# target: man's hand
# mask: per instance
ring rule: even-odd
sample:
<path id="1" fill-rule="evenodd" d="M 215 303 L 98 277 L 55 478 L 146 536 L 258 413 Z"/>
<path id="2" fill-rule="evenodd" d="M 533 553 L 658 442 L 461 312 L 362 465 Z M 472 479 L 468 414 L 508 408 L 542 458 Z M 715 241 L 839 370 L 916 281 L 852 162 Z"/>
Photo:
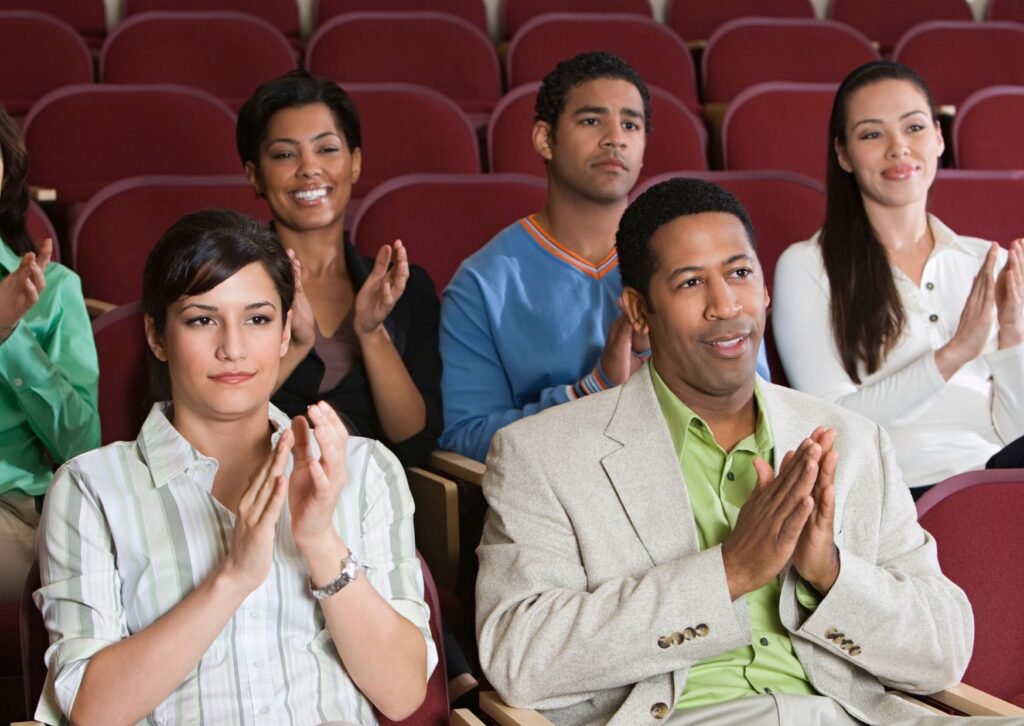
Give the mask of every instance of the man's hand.
<path id="1" fill-rule="evenodd" d="M 822 452 L 817 479 L 813 490 L 814 508 L 804 527 L 793 554 L 793 563 L 798 573 L 822 595 L 828 594 L 839 573 L 839 556 L 834 540 L 835 495 L 834 484 L 838 453 L 833 448 L 836 430 L 818 427 L 810 436 L 821 448 Z"/>
<path id="2" fill-rule="evenodd" d="M 13 332 L 21 318 L 35 305 L 46 286 L 44 272 L 52 253 L 52 240 L 48 238 L 43 243 L 38 254 L 31 252 L 25 254 L 22 258 L 19 267 L 0 282 L 0 342 L 6 340 Z"/>
<path id="3" fill-rule="evenodd" d="M 808 438 L 801 443 L 797 450 L 786 455 L 777 478 L 768 462 L 761 459 L 753 459 L 759 480 L 739 513 L 735 527 L 722 546 L 722 555 L 732 600 L 760 588 L 777 575 L 791 558 L 814 506 L 811 494 L 817 480 L 822 449 L 819 443 Z"/>

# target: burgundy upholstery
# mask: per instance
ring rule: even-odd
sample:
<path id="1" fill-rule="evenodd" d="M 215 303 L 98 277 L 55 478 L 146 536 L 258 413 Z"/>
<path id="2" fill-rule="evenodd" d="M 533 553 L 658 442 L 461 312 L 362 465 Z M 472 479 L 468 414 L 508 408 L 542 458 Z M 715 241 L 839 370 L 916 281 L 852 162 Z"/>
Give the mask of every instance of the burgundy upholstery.
<path id="1" fill-rule="evenodd" d="M 778 18 L 750 18 L 730 21 L 719 28 L 712 36 L 704 52 L 702 66 L 705 101 L 716 103 L 729 103 L 745 88 L 767 81 L 783 81 L 817 83 L 838 83 L 854 68 L 879 57 L 866 37 L 848 26 L 829 20 Z"/>
<path id="2" fill-rule="evenodd" d="M 559 62 L 582 52 L 602 50 L 617 54 L 633 67 L 647 83 L 669 92 L 693 110 L 698 109 L 696 77 L 691 54 L 681 40 L 665 26 L 649 18 L 631 14 L 549 13 L 529 20 L 514 36 L 509 46 L 506 61 L 507 84 L 510 89 L 526 83 L 542 80 Z"/>
<path id="3" fill-rule="evenodd" d="M 389 179 L 412 173 L 478 173 L 480 169 L 479 146 L 475 131 L 465 113 L 451 100 L 428 88 L 407 84 L 349 84 L 345 86 L 359 110 L 362 134 L 362 159 L 361 174 L 353 192 L 353 199 L 361 199 L 379 184 Z"/>
<path id="4" fill-rule="evenodd" d="M 19 618 L 20 604 L 16 604 L 0 606 L 0 723 L 9 723 L 25 719 L 22 667 L 20 641 L 20 622 Z"/>
<path id="5" fill-rule="evenodd" d="M 294 51 L 284 34 L 266 21 L 248 14 L 233 12 L 161 12 L 134 15 L 126 19 L 109 35 L 103 47 L 100 62 L 100 81 L 109 84 L 174 83 L 199 88 L 221 99 L 237 111 L 260 85 L 297 67 Z"/>
<path id="6" fill-rule="evenodd" d="M 515 35 L 526 23 L 542 14 L 554 12 L 587 13 L 622 13 L 652 18 L 652 10 L 649 0 L 502 0 L 501 8 L 502 18 L 501 24 L 503 37 L 509 38 Z M 565 54 L 566 59 L 572 54 Z"/>
<path id="7" fill-rule="evenodd" d="M 389 12 L 422 11 L 443 12 L 466 20 L 486 34 L 488 30 L 486 10 L 483 0 L 316 0 L 316 27 L 320 26 L 332 18 L 342 14 L 361 11 L 385 11 Z"/>
<path id="8" fill-rule="evenodd" d="M 45 651 L 49 645 L 49 640 L 43 619 L 32 598 L 33 592 L 41 586 L 39 564 L 34 562 L 27 577 L 19 610 L 20 648 L 21 669 L 23 680 L 23 689 L 26 717 L 31 717 L 34 713 L 43 689 L 47 672 L 44 659 Z"/>
<path id="9" fill-rule="evenodd" d="M 36 101 L 50 91 L 67 85 L 89 83 L 93 81 L 91 53 L 81 37 L 68 23 L 49 15 L 30 11 L 0 11 L 0 66 L 6 70 L 0 77 L 0 102 L 10 115 L 23 116 Z"/>
<path id="10" fill-rule="evenodd" d="M 1020 23 L 1024 23 L 1024 0 L 989 0 L 986 7 L 986 20 L 1004 21 L 1008 21 Z"/>
<path id="11" fill-rule="evenodd" d="M 1020 219 L 1021 202 L 1024 198 L 1024 171 L 976 171 L 940 170 L 930 192 L 928 209 L 957 233 L 997 241 L 1006 247 L 1011 241 L 1024 235 L 1024 231 Z"/>
<path id="12" fill-rule="evenodd" d="M 687 169 L 702 170 L 707 168 L 706 152 L 707 134 L 700 119 L 677 99 L 659 88 L 648 86 L 651 97 L 653 120 L 652 131 L 647 137 L 644 161 L 640 177 L 642 179 L 670 170 Z M 546 177 L 544 161 L 532 146 L 532 128 L 534 124 L 534 106 L 540 82 L 526 83 L 508 93 L 496 107 L 488 126 L 487 141 L 489 168 L 491 172 L 524 173 Z"/>
<path id="13" fill-rule="evenodd" d="M 809 0 L 715 0 L 711 3 L 707 0 L 668 0 L 666 22 L 679 36 L 687 41 L 706 41 L 723 24 L 733 19 L 747 17 L 769 17 L 814 18 L 814 9 Z"/>
<path id="14" fill-rule="evenodd" d="M 265 221 L 271 217 L 268 206 L 255 195 L 246 179 L 240 176 L 213 177 L 135 177 L 116 182 L 104 188 L 91 199 L 76 221 L 71 244 L 74 268 L 82 278 L 83 295 L 120 305 L 141 299 L 143 269 L 150 250 L 172 224 L 186 214 L 208 208 L 234 209 Z"/>
<path id="15" fill-rule="evenodd" d="M 32 108 L 24 123 L 24 135 L 31 157 L 30 184 L 57 189 L 58 199 L 54 209 L 59 232 L 69 206 L 84 201 L 112 181 L 143 174 L 238 174 L 240 166 L 235 148 L 235 117 L 225 103 L 198 89 L 170 85 L 124 86 L 100 85 L 78 86 L 51 91 Z"/>
<path id="16" fill-rule="evenodd" d="M 824 182 L 828 150 L 828 126 L 836 85 L 775 82 L 766 82 L 747 88 L 733 100 L 723 120 L 722 137 L 724 167 L 729 170 L 765 170 L 772 169 L 789 171 Z"/>
<path id="17" fill-rule="evenodd" d="M 893 54 L 894 59 L 915 69 L 927 83 L 936 103 L 960 105 L 974 92 L 982 88 L 998 85 L 1024 85 L 1024 25 L 1009 22 L 931 21 L 916 26 L 901 38 Z"/>
<path id="18" fill-rule="evenodd" d="M 37 244 L 41 244 L 47 237 L 53 240 L 52 262 L 61 262 L 59 240 L 51 222 L 44 211 L 34 200 L 30 200 L 26 221 L 26 228 L 29 235 Z"/>
<path id="19" fill-rule="evenodd" d="M 297 0 L 125 0 L 125 15 L 129 17 L 138 13 L 158 11 L 230 11 L 244 13 L 261 18 L 269 23 L 286 35 L 293 44 L 300 39 L 300 17 Z"/>
<path id="20" fill-rule="evenodd" d="M 399 237 L 408 249 L 410 260 L 426 269 L 439 291 L 446 286 L 461 262 L 489 241 L 495 234 L 522 217 L 541 210 L 546 202 L 547 185 L 544 179 L 521 174 L 485 174 L 481 175 L 413 175 L 392 180 L 376 188 L 362 203 L 353 224 L 352 237 L 363 255 L 375 255 L 381 246 Z"/>
<path id="21" fill-rule="evenodd" d="M 99 365 L 99 391 L 98 408 L 101 424 L 101 444 L 105 445 L 116 441 L 132 441 L 137 437 L 152 402 L 147 363 L 147 348 L 141 305 L 137 302 L 118 307 L 96 318 L 92 324 Z"/>
<path id="22" fill-rule="evenodd" d="M 956 164 L 959 169 L 987 169 L 1024 170 L 1024 138 L 1021 134 L 1020 120 L 1024 117 L 1024 86 L 995 86 L 980 90 L 970 95 L 957 111 L 953 128 L 953 139 Z"/>
<path id="23" fill-rule="evenodd" d="M 919 523 L 936 538 L 940 566 L 944 574 L 963 589 L 972 605 L 975 623 L 974 651 L 962 682 L 1024 707 L 1024 619 L 1020 615 L 1020 606 L 1024 598 L 1024 540 L 1020 535 L 1020 524 L 1024 519 L 1024 469 L 1006 469 L 969 472 L 947 479 L 926 493 L 917 503 Z"/>
<path id="24" fill-rule="evenodd" d="M 902 35 L 919 23 L 931 20 L 973 21 L 970 5 L 964 0 L 900 0 L 896 2 L 889 0 L 831 0 L 829 16 L 833 19 L 856 28 L 871 40 L 879 43 L 881 52 L 886 55 L 890 54 Z"/>
<path id="25" fill-rule="evenodd" d="M 90 48 L 99 48 L 106 34 L 106 10 L 104 0 L 0 0 L 0 10 L 32 10 L 59 18 L 67 23 L 79 33 Z"/>
<path id="26" fill-rule="evenodd" d="M 318 29 L 310 41 L 305 60 L 306 68 L 312 72 L 335 80 L 342 84 L 398 82 L 419 84 L 433 89 L 450 98 L 466 112 L 490 112 L 501 96 L 501 85 L 497 54 L 490 40 L 480 29 L 463 19 L 439 12 L 357 12 L 334 18 Z M 441 143 L 436 138 L 430 143 Z"/>

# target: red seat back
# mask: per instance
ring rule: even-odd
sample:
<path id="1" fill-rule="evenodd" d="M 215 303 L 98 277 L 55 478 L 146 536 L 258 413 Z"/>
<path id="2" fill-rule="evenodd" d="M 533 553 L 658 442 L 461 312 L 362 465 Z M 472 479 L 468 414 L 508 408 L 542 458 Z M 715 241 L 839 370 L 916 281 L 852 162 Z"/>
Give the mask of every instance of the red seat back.
<path id="1" fill-rule="evenodd" d="M 362 133 L 362 162 L 360 178 L 353 192 L 353 199 L 361 199 L 380 183 L 399 176 L 416 173 L 478 173 L 480 169 L 479 147 L 475 131 L 465 113 L 452 101 L 431 89 L 410 84 L 383 84 L 350 84 L 345 87 L 355 103 L 359 113 Z"/>
<path id="2" fill-rule="evenodd" d="M 1024 23 L 1024 0 L 989 0 L 986 6 L 986 16 L 987 20 L 998 21 L 1007 21 L 1020 23 Z"/>
<path id="3" fill-rule="evenodd" d="M 159 11 L 230 11 L 248 14 L 265 20 L 294 41 L 300 37 L 300 20 L 298 4 L 295 0 L 124 0 L 126 17 L 141 13 Z"/>
<path id="4" fill-rule="evenodd" d="M 451 99 L 467 112 L 489 112 L 501 96 L 499 65 L 495 49 L 488 37 L 469 22 L 445 13 L 429 12 L 356 12 L 334 18 L 319 28 L 310 41 L 305 60 L 306 69 L 343 84 L 397 82 L 419 84 L 435 90 Z"/>
<path id="5" fill-rule="evenodd" d="M 145 335 L 141 304 L 131 303 L 117 308 L 96 318 L 92 324 L 99 365 L 99 391 L 98 408 L 101 424 L 101 444 L 105 445 L 117 441 L 131 441 L 136 439 L 152 402 L 147 360 L 148 350 Z"/>
<path id="6" fill-rule="evenodd" d="M 143 270 L 150 250 L 169 227 L 184 215 L 204 209 L 219 208 L 236 210 L 269 221 L 270 213 L 266 203 L 257 198 L 245 177 L 214 177 L 138 177 L 121 180 L 104 188 L 90 200 L 76 221 L 71 244 L 74 268 L 82 279 L 83 295 L 120 305 L 141 299 Z"/>
<path id="7" fill-rule="evenodd" d="M 830 145 L 828 141 L 828 125 L 837 85 L 769 82 L 753 86 L 740 93 L 731 103 L 723 121 L 722 134 L 724 167 L 729 170 L 785 170 L 823 182 Z"/>
<path id="8" fill-rule="evenodd" d="M 729 103 L 745 88 L 767 81 L 783 81 L 813 83 L 839 83 L 852 70 L 862 64 L 880 58 L 866 37 L 848 26 L 829 20 L 778 18 L 749 18 L 731 21 L 721 26 L 712 36 L 704 52 L 702 64 L 703 87 L 706 101 L 716 103 Z"/>
<path id="9" fill-rule="evenodd" d="M 1024 25 L 1009 22 L 931 21 L 915 26 L 900 39 L 893 54 L 894 60 L 914 68 L 925 80 L 936 103 L 960 105 L 974 92 L 986 87 L 998 85 L 1024 85 Z"/>
<path id="10" fill-rule="evenodd" d="M 973 655 L 963 678 L 964 682 L 1000 698 L 1024 704 L 1024 659 L 1018 656 L 1024 651 L 1024 620 L 1020 616 L 1020 607 L 1024 599 L 1024 540 L 1020 536 L 1020 524 L 1024 519 L 1024 469 L 1007 469 L 969 472 L 948 479 L 927 492 L 917 503 L 920 524 L 936 539 L 940 566 L 944 574 L 964 590 L 973 608 L 975 624 Z"/>
<path id="11" fill-rule="evenodd" d="M 600 50 L 615 53 L 635 69 L 647 84 L 656 86 L 670 93 L 692 109 L 698 110 L 696 76 L 691 54 L 681 40 L 665 26 L 651 19 L 631 14 L 550 13 L 531 19 L 514 36 L 509 46 L 506 61 L 507 86 L 512 89 L 526 83 L 542 80 L 559 62 L 584 52 Z"/>
<path id="12" fill-rule="evenodd" d="M 407 247 L 411 261 L 425 268 L 438 289 L 445 287 L 463 259 L 475 252 L 500 231 L 520 218 L 543 209 L 547 196 L 546 180 L 522 174 L 483 174 L 479 175 L 414 175 L 392 180 L 376 188 L 362 203 L 353 224 L 352 235 L 355 243 L 363 255 L 373 255 L 384 245 L 399 237 Z"/>
<path id="13" fill-rule="evenodd" d="M 74 84 L 92 83 L 93 78 L 91 53 L 82 38 L 68 23 L 37 11 L 0 11 L 0 67 L 6 70 L 0 77 L 0 102 L 10 115 L 23 116 L 37 100 L 52 90 Z"/>
<path id="14" fill-rule="evenodd" d="M 889 0 L 832 0 L 829 10 L 830 18 L 854 27 L 871 40 L 878 43 L 883 54 L 890 54 L 902 35 L 919 23 L 931 20 L 973 21 L 970 5 L 964 0 L 900 0 L 896 3 Z"/>
<path id="15" fill-rule="evenodd" d="M 527 23 L 540 15 L 554 12 L 615 14 L 631 14 L 648 18 L 652 18 L 652 10 L 649 0 L 502 0 L 502 29 L 503 37 L 508 38 L 513 36 Z M 571 53 L 564 56 L 571 57 Z"/>
<path id="16" fill-rule="evenodd" d="M 685 169 L 702 170 L 707 168 L 706 152 L 707 134 L 700 119 L 677 99 L 661 89 L 649 86 L 653 116 L 652 131 L 647 137 L 644 161 L 640 180 L 670 170 Z M 487 138 L 489 169 L 494 172 L 535 174 L 542 177 L 547 175 L 543 161 L 532 146 L 532 128 L 534 124 L 534 106 L 540 82 L 532 82 L 516 88 L 505 96 L 495 109 L 489 124 Z"/>
<path id="17" fill-rule="evenodd" d="M 712 2 L 705 0 L 668 0 L 666 22 L 679 36 L 687 41 L 706 41 L 722 25 L 730 20 L 746 17 L 769 17 L 814 18 L 814 9 L 809 0 L 716 0 Z"/>
<path id="18" fill-rule="evenodd" d="M 59 18 L 75 29 L 83 38 L 89 47 L 97 48 L 101 45 L 106 34 L 106 9 L 104 0 L 0 0 L 0 10 L 32 10 Z"/>
<path id="19" fill-rule="evenodd" d="M 974 171 L 940 170 L 930 191 L 928 209 L 957 233 L 1000 242 L 1004 246 L 1024 234 L 1020 221 L 1021 200 L 1024 200 L 1024 171 Z"/>
<path id="20" fill-rule="evenodd" d="M 230 109 L 221 101 L 198 89 L 167 85 L 137 86 L 92 85 L 67 87 L 50 93 L 34 106 L 24 122 L 24 137 L 31 156 L 30 181 L 34 185 L 57 188 L 57 217 L 71 204 L 86 200 L 108 183 L 127 177 L 148 174 L 238 174 L 240 166 L 235 149 L 235 118 Z"/>
<path id="21" fill-rule="evenodd" d="M 1024 170 L 1024 138 L 1021 134 L 1020 121 L 1024 116 L 1024 86 L 996 86 L 977 91 L 969 97 L 958 110 L 954 121 L 953 136 L 956 164 L 960 169 L 989 169 Z"/>
<path id="22" fill-rule="evenodd" d="M 110 34 L 104 44 L 100 61 L 100 78 L 103 83 L 117 84 L 150 83 L 174 83 L 199 88 L 221 99 L 236 111 L 260 85 L 297 67 L 295 56 L 287 38 L 268 22 L 254 16 L 235 12 L 152 12 L 130 16 Z"/>
<path id="23" fill-rule="evenodd" d="M 423 11 L 441 12 L 464 19 L 486 34 L 488 30 L 486 10 L 483 0 L 316 0 L 316 26 L 319 27 L 334 17 L 347 13 L 363 11 L 384 11 L 388 12 Z"/>

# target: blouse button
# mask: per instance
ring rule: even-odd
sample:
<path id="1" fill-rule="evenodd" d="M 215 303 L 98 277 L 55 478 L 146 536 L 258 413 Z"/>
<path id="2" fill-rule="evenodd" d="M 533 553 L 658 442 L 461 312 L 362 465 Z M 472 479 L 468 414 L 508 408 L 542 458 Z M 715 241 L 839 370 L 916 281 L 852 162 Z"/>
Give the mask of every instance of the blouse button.
<path id="1" fill-rule="evenodd" d="M 932 291 L 930 290 L 934 290 L 935 286 L 933 282 L 927 282 L 925 286 L 927 290 Z"/>
<path id="2" fill-rule="evenodd" d="M 933 313 L 929 316 L 929 320 L 934 323 L 938 321 L 939 317 L 938 315 Z"/>

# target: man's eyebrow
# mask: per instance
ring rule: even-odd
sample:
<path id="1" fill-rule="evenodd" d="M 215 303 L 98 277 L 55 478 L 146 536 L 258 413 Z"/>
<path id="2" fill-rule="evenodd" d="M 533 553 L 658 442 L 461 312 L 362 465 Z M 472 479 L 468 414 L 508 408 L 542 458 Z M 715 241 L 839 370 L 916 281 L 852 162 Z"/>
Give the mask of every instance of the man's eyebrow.
<path id="1" fill-rule="evenodd" d="M 698 265 L 691 265 L 678 268 L 674 270 L 669 274 L 668 278 L 670 281 L 681 275 L 700 271 L 706 268 L 702 266 Z"/>
<path id="2" fill-rule="evenodd" d="M 873 123 L 883 123 L 882 119 L 872 118 L 868 118 L 866 119 L 861 119 L 854 124 L 854 128 L 862 124 Z M 928 115 L 922 110 L 914 110 L 903 114 L 899 118 L 900 121 L 917 114 Z"/>
<path id="3" fill-rule="evenodd" d="M 609 108 L 602 106 L 588 105 L 579 108 L 573 112 L 574 116 L 589 114 L 609 114 Z"/>
<path id="4" fill-rule="evenodd" d="M 634 118 L 638 118 L 642 120 L 644 118 L 643 113 L 637 110 L 630 108 L 622 108 L 622 114 L 629 117 Z"/>
<path id="5" fill-rule="evenodd" d="M 723 261 L 722 265 L 730 265 L 742 260 L 753 261 L 754 258 L 750 255 L 745 253 L 740 253 L 729 258 Z"/>

